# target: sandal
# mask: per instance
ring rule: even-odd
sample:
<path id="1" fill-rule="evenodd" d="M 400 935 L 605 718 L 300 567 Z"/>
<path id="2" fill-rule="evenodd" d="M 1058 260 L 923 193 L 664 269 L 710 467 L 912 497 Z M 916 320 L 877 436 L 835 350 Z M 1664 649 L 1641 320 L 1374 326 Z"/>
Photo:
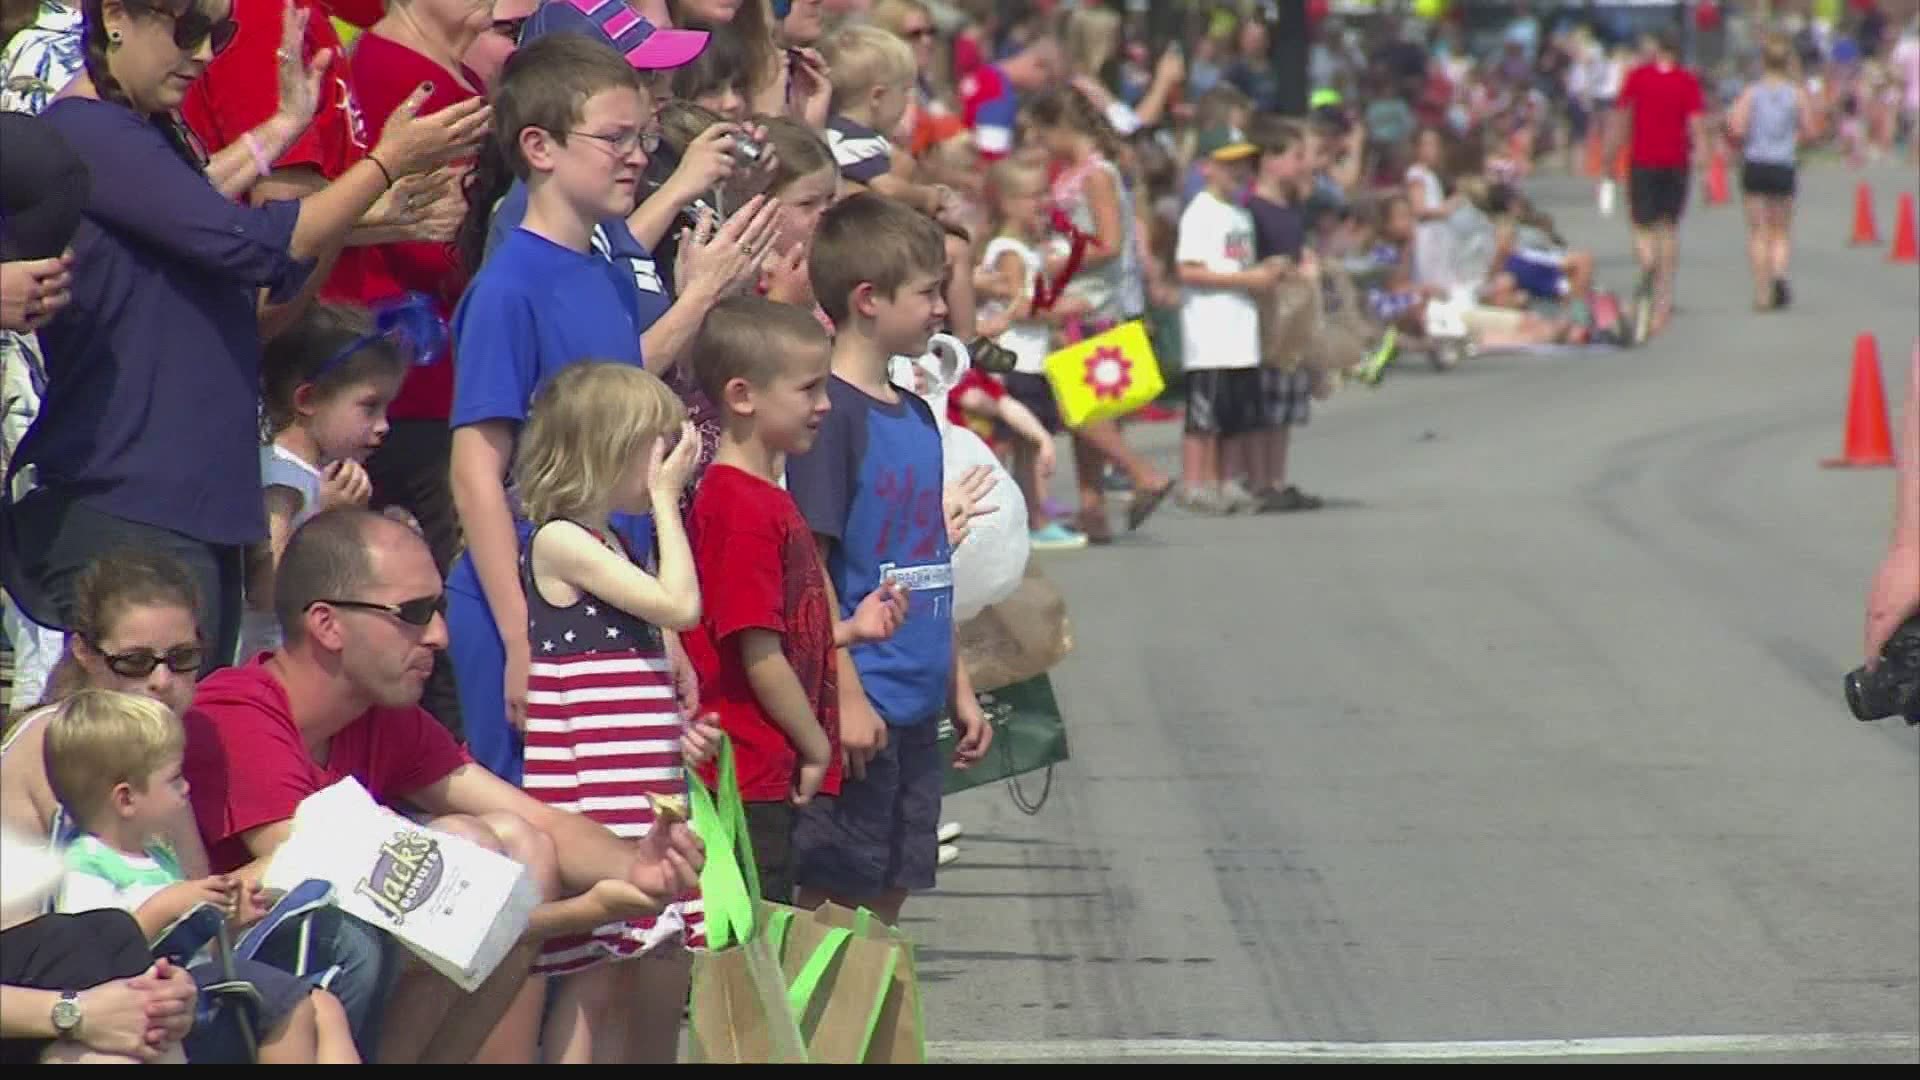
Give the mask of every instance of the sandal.
<path id="1" fill-rule="evenodd" d="M 1112 544 L 1114 537 L 1105 511 L 1088 509 L 1081 512 L 1075 519 L 1079 530 L 1086 538 L 1090 545 L 1099 546 Z"/>
<path id="2" fill-rule="evenodd" d="M 1176 481 L 1168 479 L 1157 489 L 1150 491 L 1137 490 L 1127 514 L 1128 532 L 1136 531 L 1144 524 L 1175 489 Z"/>

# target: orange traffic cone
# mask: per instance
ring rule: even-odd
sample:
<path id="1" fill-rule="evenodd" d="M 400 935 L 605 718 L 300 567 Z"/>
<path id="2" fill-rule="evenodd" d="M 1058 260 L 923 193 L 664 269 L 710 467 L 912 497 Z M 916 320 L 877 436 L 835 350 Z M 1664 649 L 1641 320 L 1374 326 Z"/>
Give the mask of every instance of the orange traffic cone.
<path id="1" fill-rule="evenodd" d="M 1849 244 L 1853 246 L 1868 246 L 1877 245 L 1880 241 L 1873 209 L 1873 197 L 1870 185 L 1863 181 L 1857 185 L 1856 192 L 1854 222 Z"/>
<path id="2" fill-rule="evenodd" d="M 1916 235 L 1916 209 L 1915 198 L 1912 193 L 1903 193 L 1899 198 L 1893 245 L 1889 255 L 1890 260 L 1897 263 L 1909 263 L 1920 262 L 1920 239 Z"/>
<path id="3" fill-rule="evenodd" d="M 1894 463 L 1887 410 L 1875 337 L 1864 332 L 1856 338 L 1843 456 L 1821 462 L 1825 468 L 1866 468 L 1889 467 Z"/>
<path id="4" fill-rule="evenodd" d="M 1725 151 L 1717 150 L 1711 156 L 1706 191 L 1706 201 L 1708 205 L 1722 205 L 1730 201 L 1730 189 Z"/>

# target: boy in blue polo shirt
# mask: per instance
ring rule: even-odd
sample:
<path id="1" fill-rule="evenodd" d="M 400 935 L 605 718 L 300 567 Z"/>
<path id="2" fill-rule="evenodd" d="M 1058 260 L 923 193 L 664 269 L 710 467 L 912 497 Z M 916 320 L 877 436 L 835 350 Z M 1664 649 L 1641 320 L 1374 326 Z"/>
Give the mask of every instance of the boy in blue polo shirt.
<path id="1" fill-rule="evenodd" d="M 809 452 L 788 460 L 788 487 L 820 545 L 842 619 L 852 616 L 853 605 L 890 579 L 910 596 L 908 616 L 891 639 L 840 651 L 840 724 L 847 769 L 840 798 L 801 806 L 795 827 L 793 861 L 804 908 L 826 899 L 869 909 L 894 924 L 909 893 L 934 886 L 944 770 L 937 748 L 938 718 L 950 708 L 959 737 L 955 763 L 962 768 L 983 756 L 992 737 L 955 648 L 951 554 L 943 502 L 943 457 L 939 429 L 928 405 L 888 379 L 893 355 L 920 356 L 947 312 L 942 293 L 946 256 L 943 231 L 931 218 L 884 196 L 862 192 L 838 204 L 823 217 L 813 239 L 808 270 L 817 300 L 837 328 L 828 393 L 831 407 Z"/>

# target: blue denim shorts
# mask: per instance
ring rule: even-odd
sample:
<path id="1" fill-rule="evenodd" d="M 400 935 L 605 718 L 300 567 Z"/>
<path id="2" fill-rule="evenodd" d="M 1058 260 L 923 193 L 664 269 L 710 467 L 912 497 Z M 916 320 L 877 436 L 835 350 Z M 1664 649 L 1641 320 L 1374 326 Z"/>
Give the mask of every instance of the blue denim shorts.
<path id="1" fill-rule="evenodd" d="M 938 749 L 938 721 L 932 720 L 906 727 L 889 726 L 887 746 L 868 763 L 864 779 L 844 778 L 839 798 L 814 801 L 798 809 L 792 840 L 796 883 L 847 900 L 871 899 L 891 890 L 924 890 L 934 887 L 945 764 Z"/>

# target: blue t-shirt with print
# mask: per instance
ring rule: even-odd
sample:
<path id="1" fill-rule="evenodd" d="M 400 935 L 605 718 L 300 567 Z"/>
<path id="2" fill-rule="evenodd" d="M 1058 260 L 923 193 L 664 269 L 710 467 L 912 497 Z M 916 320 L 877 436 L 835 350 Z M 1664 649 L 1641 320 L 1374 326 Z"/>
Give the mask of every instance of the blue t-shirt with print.
<path id="1" fill-rule="evenodd" d="M 929 406 L 914 394 L 895 388 L 899 400 L 891 403 L 874 398 L 836 375 L 827 384 L 831 408 L 810 451 L 788 460 L 788 488 L 813 532 L 834 539 L 828 564 L 844 618 L 888 576 L 910 593 L 909 615 L 889 641 L 853 646 L 852 653 L 866 692 L 877 713 L 891 726 L 911 726 L 934 721 L 947 705 L 954 659 L 954 634 L 951 559 L 943 511 L 943 455 L 939 430 Z"/>
<path id="2" fill-rule="evenodd" d="M 665 268 L 658 265 L 653 254 L 634 237 L 623 218 L 613 217 L 604 220 L 594 228 L 592 243 L 594 251 L 603 258 L 623 262 L 631 272 L 638 292 L 639 306 L 636 320 L 642 333 L 667 312 L 672 303 L 672 285 Z M 507 194 L 495 208 L 489 227 L 487 250 L 489 257 L 507 235 L 517 230 L 527 211 L 527 191 L 524 182 L 516 180 Z"/>

